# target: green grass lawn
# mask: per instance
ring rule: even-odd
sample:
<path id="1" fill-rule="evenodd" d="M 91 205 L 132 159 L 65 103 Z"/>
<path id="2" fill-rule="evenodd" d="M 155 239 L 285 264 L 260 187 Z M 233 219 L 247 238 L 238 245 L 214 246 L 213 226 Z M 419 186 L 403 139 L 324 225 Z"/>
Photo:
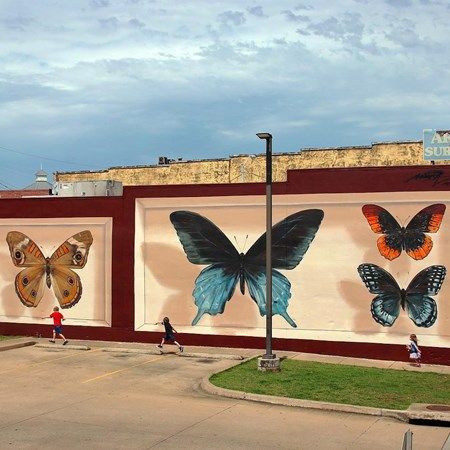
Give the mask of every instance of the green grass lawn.
<path id="1" fill-rule="evenodd" d="M 436 373 L 370 368 L 354 366 L 331 364 L 286 359 L 281 363 L 282 371 L 277 373 L 263 372 L 257 371 L 257 358 L 249 361 L 220 373 L 213 375 L 210 379 L 211 383 L 219 387 L 253 393 L 339 403 L 395 409 L 407 409 L 411 403 L 431 403 L 450 404 L 450 376 Z"/>
<path id="2" fill-rule="evenodd" d="M 17 338 L 19 336 L 6 336 L 0 335 L 0 341 L 6 340 L 9 339 Z"/>

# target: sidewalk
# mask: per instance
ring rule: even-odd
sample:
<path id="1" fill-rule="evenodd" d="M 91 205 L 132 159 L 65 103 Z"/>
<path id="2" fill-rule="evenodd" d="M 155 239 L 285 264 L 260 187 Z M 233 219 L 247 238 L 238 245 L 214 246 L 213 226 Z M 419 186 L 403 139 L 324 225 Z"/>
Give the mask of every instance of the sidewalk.
<path id="1" fill-rule="evenodd" d="M 450 422 L 450 405 L 436 405 L 412 404 L 407 411 L 394 410 L 330 403 L 254 394 L 238 391 L 234 391 L 216 387 L 209 382 L 212 372 L 201 380 L 202 389 L 211 394 L 232 398 L 249 400 L 258 402 L 313 409 L 391 417 L 404 421 L 413 420 L 431 420 L 445 422 Z M 159 355 L 160 351 L 155 344 L 143 343 L 131 343 L 100 341 L 71 340 L 68 345 L 63 346 L 62 341 L 58 341 L 54 344 L 48 342 L 48 338 L 16 338 L 0 342 L 0 351 L 32 345 L 44 348 L 50 348 L 55 351 L 80 350 L 99 350 L 107 352 L 138 353 L 154 355 Z M 314 354 L 297 352 L 276 351 L 277 356 L 281 358 L 289 358 L 297 360 L 388 369 L 436 373 L 450 375 L 450 366 L 424 364 L 420 367 L 414 367 L 406 362 L 378 360 Z M 184 353 L 179 353 L 177 347 L 172 345 L 164 345 L 164 353 L 172 354 L 185 358 L 229 360 L 227 367 L 232 367 L 248 359 L 262 355 L 265 351 L 261 349 L 203 347 L 185 347 Z"/>
<path id="2" fill-rule="evenodd" d="M 413 367 L 408 362 L 370 359 L 318 354 L 275 350 L 276 355 L 281 358 L 289 358 L 297 360 L 312 361 L 325 363 L 349 365 L 387 369 L 416 371 L 421 372 L 432 372 L 450 375 L 450 366 L 425 364 L 420 367 Z M 106 351 L 128 351 L 152 354 L 159 354 L 160 352 L 155 343 L 138 343 L 80 340 L 71 340 L 67 346 L 62 347 L 62 341 L 57 340 L 56 344 L 49 343 L 47 338 L 22 337 L 0 341 L 0 350 L 37 344 L 63 350 L 72 349 L 76 347 L 81 347 L 85 350 L 102 348 Z M 221 347 L 191 346 L 186 346 L 183 353 L 178 355 L 184 357 L 212 357 L 216 359 L 232 359 L 241 360 L 256 357 L 264 354 L 264 349 L 231 348 Z M 164 352 L 178 354 L 176 346 L 172 345 L 164 345 Z"/>

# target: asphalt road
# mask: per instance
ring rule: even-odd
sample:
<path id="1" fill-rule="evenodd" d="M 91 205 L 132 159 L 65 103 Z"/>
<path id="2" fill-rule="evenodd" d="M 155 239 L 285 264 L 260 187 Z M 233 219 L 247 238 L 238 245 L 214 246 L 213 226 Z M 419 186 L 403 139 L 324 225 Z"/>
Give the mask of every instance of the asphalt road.
<path id="1" fill-rule="evenodd" d="M 401 449 L 403 434 L 410 428 L 413 432 L 414 450 L 439 450 L 450 432 L 449 428 L 411 425 L 391 419 L 350 414 L 315 411 L 215 397 L 202 392 L 199 387 L 200 379 L 209 373 L 227 367 L 231 362 L 197 358 L 181 358 L 173 354 L 159 356 L 128 353 L 106 353 L 95 349 L 88 351 L 60 350 L 26 347 L 0 352 L 0 448 L 37 449 L 92 449 L 96 448 L 117 449 L 313 449 Z"/>

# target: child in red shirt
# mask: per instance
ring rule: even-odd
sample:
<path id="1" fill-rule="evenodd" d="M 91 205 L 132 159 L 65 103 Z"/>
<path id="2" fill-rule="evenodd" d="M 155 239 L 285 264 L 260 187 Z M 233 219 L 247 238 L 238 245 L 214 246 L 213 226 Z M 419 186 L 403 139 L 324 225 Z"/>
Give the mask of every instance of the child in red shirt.
<path id="1" fill-rule="evenodd" d="M 64 341 L 63 340 L 63 345 L 65 345 L 69 342 L 62 333 L 62 321 L 65 320 L 63 315 L 59 312 L 59 307 L 55 306 L 53 309 L 53 313 L 48 316 L 49 317 L 44 317 L 41 319 L 52 318 L 53 320 L 54 326 L 53 333 L 53 337 L 49 342 L 55 343 L 55 341 L 56 335 L 60 336 Z"/>

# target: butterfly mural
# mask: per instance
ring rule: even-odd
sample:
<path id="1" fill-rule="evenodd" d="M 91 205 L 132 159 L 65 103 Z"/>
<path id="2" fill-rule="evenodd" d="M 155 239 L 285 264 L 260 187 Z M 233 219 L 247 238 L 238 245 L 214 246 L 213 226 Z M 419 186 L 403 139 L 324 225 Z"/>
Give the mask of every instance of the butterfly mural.
<path id="1" fill-rule="evenodd" d="M 392 215 L 385 209 L 380 206 L 372 204 L 367 204 L 362 207 L 362 211 L 374 233 L 385 234 L 377 239 L 377 246 L 382 256 L 389 260 L 393 260 L 399 256 L 403 249 L 412 258 L 416 260 L 422 260 L 429 254 L 433 246 L 432 239 L 424 233 L 436 233 L 440 227 L 446 207 L 444 204 L 433 204 L 424 208 L 413 217 L 406 227 L 401 227 Z"/>
<path id="2" fill-rule="evenodd" d="M 215 315 L 223 313 L 226 303 L 233 295 L 238 281 L 241 293 L 245 295 L 245 285 L 247 285 L 250 296 L 256 303 L 262 316 L 266 315 L 266 275 L 265 270 L 266 248 L 266 237 L 265 233 L 256 241 L 246 253 L 239 253 L 232 243 L 214 223 L 197 213 L 188 211 L 177 211 L 170 214 L 170 218 L 189 261 L 194 264 L 207 265 L 196 278 L 193 294 L 198 311 L 192 322 L 194 326 L 205 313 Z M 324 216 L 323 210 L 311 209 L 298 212 L 287 217 L 272 227 L 272 315 L 280 314 L 293 328 L 296 324 L 286 311 L 291 297 L 291 285 L 288 279 L 275 269 L 291 270 L 299 264 L 314 238 Z"/>
<path id="3" fill-rule="evenodd" d="M 17 231 L 12 231 L 7 234 L 6 240 L 8 244 L 13 264 L 18 267 L 25 267 L 15 276 L 15 290 L 21 302 L 28 307 L 37 307 L 44 294 L 44 281 L 48 288 L 52 287 L 61 308 L 69 308 L 75 305 L 80 300 L 82 293 L 82 285 L 80 277 L 71 269 L 79 269 L 84 267 L 87 261 L 89 250 L 93 240 L 92 233 L 86 229 L 70 237 L 55 250 L 51 257 L 46 257 L 34 241 L 26 235 Z"/>
<path id="4" fill-rule="evenodd" d="M 419 327 L 431 327 L 437 319 L 437 306 L 435 300 L 430 297 L 438 294 L 446 275 L 446 268 L 441 265 L 430 266 L 418 273 L 409 284 L 406 289 L 401 289 L 391 274 L 375 264 L 365 264 L 359 266 L 357 270 L 370 293 L 378 295 L 371 302 L 371 312 L 374 320 L 384 326 L 391 327 L 400 314 L 400 307 L 407 312 L 410 319 Z"/>

